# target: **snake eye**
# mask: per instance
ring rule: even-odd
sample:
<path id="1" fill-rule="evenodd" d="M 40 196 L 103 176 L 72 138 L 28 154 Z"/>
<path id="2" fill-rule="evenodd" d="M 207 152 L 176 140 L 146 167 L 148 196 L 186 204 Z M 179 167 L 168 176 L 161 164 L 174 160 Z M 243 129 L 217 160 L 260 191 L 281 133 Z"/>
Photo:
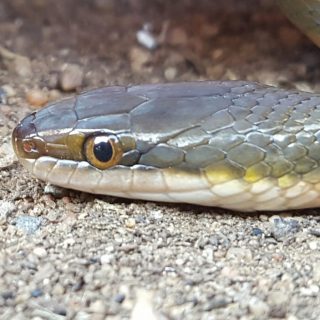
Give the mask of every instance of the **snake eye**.
<path id="1" fill-rule="evenodd" d="M 122 156 L 122 150 L 120 142 L 116 136 L 112 135 L 102 135 L 98 136 L 92 136 L 88 138 L 85 142 L 84 147 L 84 153 L 87 160 L 91 165 L 99 169 L 104 170 L 113 166 L 117 164 L 120 160 Z"/>

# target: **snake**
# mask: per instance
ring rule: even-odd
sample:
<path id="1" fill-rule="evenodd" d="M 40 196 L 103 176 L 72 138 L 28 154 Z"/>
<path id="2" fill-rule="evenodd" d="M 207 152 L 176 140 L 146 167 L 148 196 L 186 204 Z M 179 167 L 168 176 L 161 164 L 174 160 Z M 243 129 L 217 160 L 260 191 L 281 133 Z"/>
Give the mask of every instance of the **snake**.
<path id="1" fill-rule="evenodd" d="M 316 207 L 320 207 L 320 94 L 284 89 L 246 81 L 196 81 L 188 82 L 105 87 L 88 91 L 54 103 L 25 117 L 15 128 L 12 135 L 13 148 L 21 164 L 37 178 L 62 187 L 97 194 L 150 201 L 171 202 L 220 207 L 240 211 L 275 211 Z M 320 46 L 320 0 L 278 0 L 279 4 L 288 17 L 316 43 Z"/>

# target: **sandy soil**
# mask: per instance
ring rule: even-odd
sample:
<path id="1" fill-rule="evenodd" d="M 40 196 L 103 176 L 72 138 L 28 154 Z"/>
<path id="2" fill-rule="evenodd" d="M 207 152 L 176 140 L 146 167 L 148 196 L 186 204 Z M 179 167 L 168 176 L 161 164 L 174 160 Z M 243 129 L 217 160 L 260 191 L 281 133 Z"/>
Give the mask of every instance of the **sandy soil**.
<path id="1" fill-rule="evenodd" d="M 36 107 L 30 105 L 72 94 L 76 91 L 105 85 L 207 79 L 248 79 L 270 84 L 319 92 L 320 51 L 288 22 L 271 0 L 222 1 L 100 0 L 85 1 L 67 0 L 1 0 L 0 6 L 0 160 L 0 319 L 196 319 L 320 319 L 320 230 L 318 209 L 299 212 L 261 213 L 246 215 L 214 208 L 150 203 L 102 197 L 49 187 L 33 178 L 17 163 L 10 146 L 10 132 L 20 119 Z M 136 40 L 136 33 L 149 25 L 159 47 L 150 50 Z M 64 76 L 71 85 L 71 92 L 61 83 Z"/>

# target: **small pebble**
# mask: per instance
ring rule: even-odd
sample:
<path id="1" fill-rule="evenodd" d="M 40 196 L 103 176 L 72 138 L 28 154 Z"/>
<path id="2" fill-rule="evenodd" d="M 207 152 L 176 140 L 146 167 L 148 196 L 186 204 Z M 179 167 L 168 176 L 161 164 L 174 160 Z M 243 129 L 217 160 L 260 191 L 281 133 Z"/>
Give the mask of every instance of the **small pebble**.
<path id="1" fill-rule="evenodd" d="M 46 252 L 45 248 L 41 247 L 36 247 L 35 249 L 34 247 L 33 253 L 37 256 L 41 258 L 43 258 L 47 256 L 47 250 Z"/>
<path id="2" fill-rule="evenodd" d="M 14 97 L 16 94 L 15 90 L 10 86 L 8 85 L 2 85 L 4 86 L 0 87 L 0 104 L 7 104 L 8 102 L 8 98 Z"/>
<path id="3" fill-rule="evenodd" d="M 137 246 L 137 245 L 133 243 L 131 244 L 124 244 L 120 247 L 121 251 L 126 252 L 124 253 L 128 253 L 132 251 L 136 250 Z"/>
<path id="4" fill-rule="evenodd" d="M 10 215 L 10 214 L 16 210 L 16 208 L 14 204 L 8 201 L 2 200 L 0 200 L 0 225 L 6 223 L 7 219 Z"/>
<path id="5" fill-rule="evenodd" d="M 320 283 L 320 261 L 315 263 L 314 262 L 313 269 L 313 278 L 316 283 Z"/>
<path id="6" fill-rule="evenodd" d="M 2 140 L 2 143 L 0 140 L 0 169 L 5 168 L 11 165 L 15 161 L 16 157 L 15 155 L 11 144 L 10 141 L 6 142 L 7 141 Z M 3 128 L 9 129 L 5 126 L 2 127 Z M 1 130 L 1 126 L 0 127 L 0 132 Z M 0 171 L 1 173 L 1 169 Z"/>
<path id="7" fill-rule="evenodd" d="M 131 316 L 131 320 L 139 320 L 143 319 L 154 320 L 160 319 L 159 318 L 155 313 L 153 306 L 153 296 L 152 292 L 142 289 L 140 289 L 137 293 L 136 303 L 135 304 L 132 310 Z"/>
<path id="8" fill-rule="evenodd" d="M 227 252 L 227 253 L 226 257 L 229 259 L 235 259 L 239 260 L 242 259 L 247 261 L 252 260 L 252 253 L 250 249 L 246 248 L 231 247 Z"/>
<path id="9" fill-rule="evenodd" d="M 78 311 L 80 312 L 77 312 L 74 318 L 74 320 L 90 320 L 92 319 L 92 315 L 88 313 L 83 311 Z"/>
<path id="10" fill-rule="evenodd" d="M 288 292 L 284 289 L 280 290 L 274 290 L 269 292 L 268 295 L 268 303 L 272 305 L 273 306 L 283 306 L 287 304 L 288 300 Z"/>
<path id="11" fill-rule="evenodd" d="M 12 299 L 14 299 L 15 295 L 12 291 L 5 291 L 1 293 L 1 297 L 5 300 Z"/>
<path id="12" fill-rule="evenodd" d="M 221 275 L 227 279 L 233 280 L 237 279 L 238 276 L 239 278 L 239 271 L 235 268 L 229 267 L 228 266 L 224 267 L 221 271 Z"/>
<path id="13" fill-rule="evenodd" d="M 117 294 L 114 299 L 114 301 L 120 304 L 125 300 L 125 295 L 120 293 L 121 294 Z"/>
<path id="14" fill-rule="evenodd" d="M 307 287 L 303 287 L 300 289 L 301 295 L 306 296 L 312 296 L 317 297 L 319 293 L 320 290 L 318 285 L 313 284 L 306 288 Z"/>
<path id="15" fill-rule="evenodd" d="M 296 233 L 300 230 L 300 226 L 299 221 L 292 219 L 284 219 L 277 216 L 276 217 L 272 217 L 270 218 L 271 222 L 273 222 L 272 230 L 272 234 L 274 238 L 278 241 L 280 241 L 287 237 L 291 236 Z"/>
<path id="16" fill-rule="evenodd" d="M 273 253 L 272 255 L 272 259 L 277 262 L 282 262 L 285 258 L 285 256 L 283 254 L 279 253 Z"/>
<path id="17" fill-rule="evenodd" d="M 75 243 L 75 239 L 73 238 L 68 238 L 64 240 L 62 246 L 63 244 L 63 248 L 67 248 L 72 247 Z"/>
<path id="18" fill-rule="evenodd" d="M 7 97 L 12 97 L 16 96 L 16 91 L 9 85 L 4 85 L 1 87 L 2 89 L 5 93 Z"/>
<path id="19" fill-rule="evenodd" d="M 43 295 L 43 291 L 40 289 L 38 288 L 31 291 L 31 296 L 35 298 L 39 297 Z"/>
<path id="20" fill-rule="evenodd" d="M 310 234 L 316 236 L 316 237 L 320 237 L 320 229 L 312 229 L 308 232 L 310 232 Z"/>
<path id="21" fill-rule="evenodd" d="M 37 108 L 44 106 L 48 101 L 48 93 L 42 90 L 38 89 L 32 89 L 27 92 L 26 97 L 27 100 L 30 105 Z"/>
<path id="22" fill-rule="evenodd" d="M 100 261 L 102 265 L 106 264 L 110 264 L 113 260 L 114 258 L 114 254 L 105 254 L 100 257 Z"/>
<path id="23" fill-rule="evenodd" d="M 82 289 L 85 283 L 85 281 L 83 277 L 81 277 L 72 287 L 72 291 L 74 292 L 78 291 Z M 63 287 L 62 289 L 64 289 Z"/>
<path id="24" fill-rule="evenodd" d="M 309 248 L 312 250 L 317 250 L 318 248 L 318 241 L 310 241 L 309 244 Z"/>
<path id="25" fill-rule="evenodd" d="M 130 218 L 126 220 L 125 225 L 127 228 L 134 228 L 136 226 L 136 222 L 134 218 Z"/>
<path id="26" fill-rule="evenodd" d="M 53 72 L 49 74 L 47 79 L 46 82 L 46 86 L 50 89 L 57 89 L 59 84 L 59 73 L 57 72 Z"/>
<path id="27" fill-rule="evenodd" d="M 6 92 L 3 90 L 4 89 L 0 87 L 0 104 L 6 104 L 7 102 L 7 96 Z"/>
<path id="28" fill-rule="evenodd" d="M 98 300 L 91 303 L 89 308 L 91 312 L 95 313 L 99 313 L 104 314 L 106 311 L 106 305 L 102 300 Z"/>
<path id="29" fill-rule="evenodd" d="M 254 227 L 256 228 L 252 228 L 252 230 L 251 235 L 256 236 L 260 236 L 264 233 L 263 232 L 260 228 Z"/>
<path id="30" fill-rule="evenodd" d="M 18 76 L 25 78 L 32 76 L 33 72 L 32 71 L 31 62 L 29 58 L 21 56 L 18 56 L 20 57 L 16 57 L 13 61 L 13 65 L 12 66 Z"/>
<path id="31" fill-rule="evenodd" d="M 140 30 L 136 33 L 136 37 L 139 44 L 146 48 L 150 50 L 154 50 L 158 45 L 157 39 L 155 37 L 150 31 L 150 30 L 143 28 L 145 29 Z"/>
<path id="32" fill-rule="evenodd" d="M 47 220 L 50 222 L 57 222 L 59 219 L 60 215 L 59 211 L 54 210 L 50 210 L 46 216 Z"/>
<path id="33" fill-rule="evenodd" d="M 60 198 L 65 196 L 68 192 L 67 190 L 61 187 L 50 184 L 46 184 L 46 186 L 44 188 L 44 193 L 46 194 L 50 194 L 56 198 Z"/>
<path id="34" fill-rule="evenodd" d="M 176 68 L 174 67 L 169 67 L 165 69 L 164 74 L 165 78 L 169 81 L 171 81 L 175 79 L 177 75 L 178 72 Z"/>
<path id="35" fill-rule="evenodd" d="M 75 90 L 81 87 L 84 79 L 84 73 L 82 69 L 79 65 L 71 64 L 68 65 L 67 64 L 61 73 L 60 72 L 59 79 L 59 84 L 62 90 L 66 92 Z"/>
<path id="36" fill-rule="evenodd" d="M 225 308 L 230 302 L 229 300 L 222 296 L 215 296 L 206 303 L 203 308 L 204 311 L 210 311 L 214 309 L 223 308 Z"/>
<path id="37" fill-rule="evenodd" d="M 43 221 L 43 218 L 39 217 L 27 216 L 18 216 L 13 222 L 13 223 L 16 227 L 17 228 L 30 235 L 33 234 L 40 228 Z"/>
<path id="38" fill-rule="evenodd" d="M 150 213 L 150 217 L 155 220 L 161 220 L 163 217 L 163 212 L 162 214 L 161 210 L 152 210 Z"/>
<path id="39" fill-rule="evenodd" d="M 150 60 L 151 62 L 151 57 L 150 53 L 145 50 L 142 49 L 137 47 L 132 47 L 129 54 L 131 63 L 131 67 L 134 72 L 140 73 L 144 71 L 146 65 Z"/>
<path id="40" fill-rule="evenodd" d="M 65 293 L 65 290 L 63 286 L 59 283 L 57 283 L 57 285 L 56 283 L 52 289 L 52 294 L 56 296 L 60 296 Z"/>
<path id="41" fill-rule="evenodd" d="M 257 319 L 261 319 L 266 317 L 267 316 L 268 316 L 270 309 L 267 303 L 266 303 L 255 297 L 252 297 L 249 302 L 249 310 Z"/>
<path id="42" fill-rule="evenodd" d="M 62 305 L 57 305 L 53 308 L 53 312 L 56 314 L 63 316 L 67 316 L 67 312 L 66 308 Z"/>
<path id="43" fill-rule="evenodd" d="M 45 194 L 42 199 L 43 199 L 43 201 L 48 208 L 50 208 L 54 209 L 56 205 L 54 196 L 51 194 Z"/>
<path id="44" fill-rule="evenodd" d="M 54 90 L 50 90 L 49 93 L 48 97 L 49 101 L 54 101 L 60 99 L 61 97 L 60 91 L 53 89 Z"/>

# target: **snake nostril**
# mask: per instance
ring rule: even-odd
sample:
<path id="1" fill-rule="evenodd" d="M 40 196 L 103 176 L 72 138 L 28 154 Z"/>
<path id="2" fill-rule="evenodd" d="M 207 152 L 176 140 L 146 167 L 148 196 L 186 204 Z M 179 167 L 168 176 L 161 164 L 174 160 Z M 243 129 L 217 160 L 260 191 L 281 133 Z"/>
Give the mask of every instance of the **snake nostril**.
<path id="1" fill-rule="evenodd" d="M 29 141 L 25 141 L 22 143 L 22 147 L 25 152 L 28 153 L 37 151 L 37 149 L 34 142 Z"/>

